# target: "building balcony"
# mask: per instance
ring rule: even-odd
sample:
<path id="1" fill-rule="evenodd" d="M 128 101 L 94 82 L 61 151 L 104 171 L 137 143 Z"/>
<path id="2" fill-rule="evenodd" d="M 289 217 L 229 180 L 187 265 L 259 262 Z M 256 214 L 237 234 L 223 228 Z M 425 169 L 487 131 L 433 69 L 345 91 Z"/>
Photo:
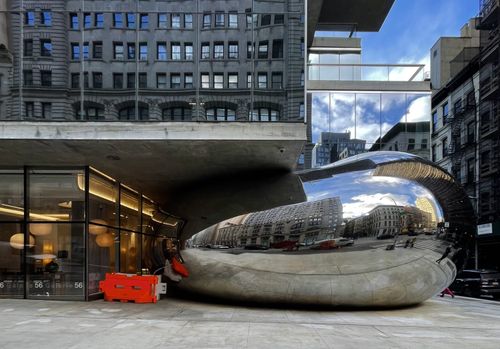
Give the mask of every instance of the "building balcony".
<path id="1" fill-rule="evenodd" d="M 476 28 L 480 30 L 484 30 L 489 29 L 497 25 L 496 22 L 498 16 L 499 6 L 499 0 L 480 0 L 480 12 L 478 17 L 476 20 Z"/>

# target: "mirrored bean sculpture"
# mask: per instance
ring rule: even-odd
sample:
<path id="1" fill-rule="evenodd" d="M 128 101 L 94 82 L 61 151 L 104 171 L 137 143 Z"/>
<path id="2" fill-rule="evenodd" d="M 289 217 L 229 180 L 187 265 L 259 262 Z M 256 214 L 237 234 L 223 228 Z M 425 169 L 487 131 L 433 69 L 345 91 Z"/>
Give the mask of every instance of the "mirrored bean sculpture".
<path id="1" fill-rule="evenodd" d="M 346 159 L 324 167 L 297 173 L 303 184 L 306 202 L 246 214 L 223 221 L 193 236 L 182 254 L 191 275 L 178 285 L 184 290 L 217 298 L 262 303 L 310 304 L 315 305 L 381 307 L 402 306 L 420 303 L 440 292 L 451 283 L 467 257 L 466 252 L 474 231 L 474 215 L 470 201 L 458 183 L 447 173 L 434 164 L 410 154 L 395 152 L 371 152 Z"/>

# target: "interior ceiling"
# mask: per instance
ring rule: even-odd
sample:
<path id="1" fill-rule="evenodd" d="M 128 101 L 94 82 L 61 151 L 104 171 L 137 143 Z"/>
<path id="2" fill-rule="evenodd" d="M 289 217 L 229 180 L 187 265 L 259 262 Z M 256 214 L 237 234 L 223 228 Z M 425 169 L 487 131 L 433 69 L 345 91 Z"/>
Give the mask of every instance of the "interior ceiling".
<path id="1" fill-rule="evenodd" d="M 310 0 L 308 3 L 308 44 L 311 46 L 315 31 L 320 30 L 326 30 L 349 31 L 354 27 L 357 32 L 374 32 L 379 31 L 395 0 Z"/>

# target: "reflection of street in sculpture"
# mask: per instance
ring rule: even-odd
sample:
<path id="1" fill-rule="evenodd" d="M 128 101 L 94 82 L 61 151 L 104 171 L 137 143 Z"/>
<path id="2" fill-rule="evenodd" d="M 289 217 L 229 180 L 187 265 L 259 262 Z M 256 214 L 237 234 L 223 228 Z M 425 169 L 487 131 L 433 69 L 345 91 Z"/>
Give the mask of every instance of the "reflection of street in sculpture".
<path id="1" fill-rule="evenodd" d="M 456 266 L 463 263 L 443 254 L 451 245 L 467 247 L 473 226 L 472 206 L 466 199 L 463 189 L 445 172 L 438 167 L 411 154 L 392 152 L 373 152 L 355 156 L 322 168 L 298 173 L 308 201 L 301 204 L 288 205 L 229 219 L 196 234 L 190 241 L 191 248 L 182 253 L 191 276 L 179 283 L 179 287 L 192 292 L 228 299 L 262 302 L 364 306 L 392 306 L 416 304 L 436 295 L 451 283 L 456 273 Z M 452 234 L 436 234 L 438 221 L 446 221 Z M 395 205 L 381 204 L 387 196 Z M 390 245 L 384 238 L 392 238 Z"/>

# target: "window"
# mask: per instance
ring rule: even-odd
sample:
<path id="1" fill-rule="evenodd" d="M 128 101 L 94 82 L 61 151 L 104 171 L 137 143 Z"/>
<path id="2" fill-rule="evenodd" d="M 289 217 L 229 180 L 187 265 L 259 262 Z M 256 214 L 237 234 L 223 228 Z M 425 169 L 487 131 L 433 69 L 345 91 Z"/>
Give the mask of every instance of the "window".
<path id="1" fill-rule="evenodd" d="M 136 27 L 136 17 L 135 13 L 128 13 L 126 14 L 127 24 L 127 28 L 130 29 L 135 29 Z"/>
<path id="2" fill-rule="evenodd" d="M 117 28 L 123 28 L 123 14 L 121 13 L 113 13 L 113 26 Z"/>
<path id="3" fill-rule="evenodd" d="M 247 73 L 247 88 L 252 88 L 252 73 Z"/>
<path id="4" fill-rule="evenodd" d="M 304 119 L 305 117 L 305 108 L 304 103 L 300 103 L 299 106 L 299 117 L 300 119 Z"/>
<path id="5" fill-rule="evenodd" d="M 432 147 L 431 160 L 435 162 L 436 160 L 436 147 L 434 144 Z"/>
<path id="6" fill-rule="evenodd" d="M 259 109 L 254 109 L 251 114 L 251 121 L 263 121 L 265 122 L 272 121 L 274 122 L 279 120 L 279 112 L 280 111 L 269 108 L 257 108 Z"/>
<path id="7" fill-rule="evenodd" d="M 139 88 L 143 88 L 141 89 L 147 88 L 147 73 L 139 73 Z"/>
<path id="8" fill-rule="evenodd" d="M 80 59 L 80 47 L 78 43 L 71 43 L 71 56 L 72 60 L 76 60 Z"/>
<path id="9" fill-rule="evenodd" d="M 283 40 L 281 39 L 276 39 L 278 40 L 273 40 L 273 45 L 272 58 L 274 59 L 278 59 L 283 58 Z"/>
<path id="10" fill-rule="evenodd" d="M 24 57 L 29 57 L 33 56 L 33 40 L 31 39 L 25 39 L 24 42 L 23 53 Z"/>
<path id="11" fill-rule="evenodd" d="M 279 24 L 284 24 L 284 14 L 276 14 L 274 18 L 274 24 L 278 25 Z"/>
<path id="12" fill-rule="evenodd" d="M 79 29 L 79 21 L 78 14 L 76 13 L 70 13 L 70 28 L 75 30 Z"/>
<path id="13" fill-rule="evenodd" d="M 261 22 L 261 26 L 266 26 L 271 24 L 271 15 L 269 14 L 264 14 L 263 16 L 262 14 Z"/>
<path id="14" fill-rule="evenodd" d="M 301 58 L 304 58 L 305 47 L 304 42 L 304 38 L 301 38 L 300 48 L 301 50 Z"/>
<path id="15" fill-rule="evenodd" d="M 161 60 L 163 61 L 167 60 L 167 52 L 166 43 L 164 42 L 160 42 L 158 43 L 157 44 L 157 60 Z"/>
<path id="16" fill-rule="evenodd" d="M 422 139 L 421 142 L 421 149 L 427 149 L 428 145 L 428 139 Z"/>
<path id="17" fill-rule="evenodd" d="M 275 89 L 280 89 L 282 88 L 283 78 L 282 72 L 273 72 L 272 75 L 272 82 L 271 80 L 272 88 Z"/>
<path id="18" fill-rule="evenodd" d="M 236 73 L 229 73 L 228 76 L 228 88 L 233 89 L 239 88 L 238 87 L 238 74 Z"/>
<path id="19" fill-rule="evenodd" d="M 474 91 L 470 91 L 467 95 L 467 106 L 468 108 L 475 107 L 476 103 L 475 99 L 475 95 Z"/>
<path id="20" fill-rule="evenodd" d="M 206 12 L 203 16 L 203 28 L 210 28 L 211 26 L 211 14 L 207 13 Z"/>
<path id="21" fill-rule="evenodd" d="M 52 86 L 52 73 L 51 71 L 43 70 L 41 72 L 40 70 L 41 86 Z"/>
<path id="22" fill-rule="evenodd" d="M 236 12 L 230 12 L 228 15 L 228 27 L 231 28 L 237 28 L 238 26 L 238 16 Z"/>
<path id="23" fill-rule="evenodd" d="M 140 29 L 148 29 L 149 27 L 149 15 L 147 14 L 141 13 L 140 16 Z"/>
<path id="24" fill-rule="evenodd" d="M 42 111 L 42 118 L 50 118 L 51 116 L 51 110 L 52 104 L 47 102 L 43 102 L 41 103 Z"/>
<path id="25" fill-rule="evenodd" d="M 475 123 L 476 122 L 472 121 L 467 124 L 467 143 L 469 144 L 473 144 L 475 140 Z"/>
<path id="26" fill-rule="evenodd" d="M 157 73 L 157 88 L 162 89 L 168 88 L 167 87 L 167 74 L 163 73 Z"/>
<path id="27" fill-rule="evenodd" d="M 185 59 L 188 60 L 193 60 L 193 44 L 191 43 L 185 43 L 184 45 L 185 55 Z"/>
<path id="28" fill-rule="evenodd" d="M 224 88 L 224 75 L 221 73 L 214 73 L 213 76 L 214 85 L 214 89 L 220 89 Z"/>
<path id="29" fill-rule="evenodd" d="M 23 73 L 23 84 L 26 86 L 32 86 L 33 84 L 33 71 L 31 70 L 24 70 Z"/>
<path id="30" fill-rule="evenodd" d="M 27 10 L 25 14 L 25 25 L 28 26 L 34 26 L 35 22 L 35 12 L 32 10 Z"/>
<path id="31" fill-rule="evenodd" d="M 201 73 L 201 88 L 210 88 L 210 75 L 207 73 Z"/>
<path id="32" fill-rule="evenodd" d="M 84 42 L 83 45 L 83 58 L 86 60 L 88 60 L 90 57 L 89 43 L 88 42 Z"/>
<path id="33" fill-rule="evenodd" d="M 259 73 L 258 74 L 258 88 L 263 89 L 267 88 L 267 73 L 261 73 L 263 72 Z"/>
<path id="34" fill-rule="evenodd" d="M 252 28 L 252 18 L 251 9 L 245 9 L 246 17 L 246 28 Z"/>
<path id="35" fill-rule="evenodd" d="M 449 111 L 448 103 L 445 103 L 442 107 L 443 121 L 443 125 L 447 123 L 448 119 Z"/>
<path id="36" fill-rule="evenodd" d="M 134 89 L 136 85 L 135 81 L 136 77 L 136 74 L 134 73 L 127 73 L 127 88 L 130 89 Z"/>
<path id="37" fill-rule="evenodd" d="M 201 59 L 210 59 L 210 44 L 207 42 L 205 42 L 201 44 Z"/>
<path id="38" fill-rule="evenodd" d="M 49 10 L 44 10 L 41 12 L 40 21 L 40 22 L 42 25 L 51 26 L 52 22 L 52 12 Z"/>
<path id="39" fill-rule="evenodd" d="M 173 89 L 179 89 L 181 86 L 181 78 L 180 74 L 176 73 L 172 73 L 170 77 L 170 87 Z"/>
<path id="40" fill-rule="evenodd" d="M 253 55 L 253 47 L 252 42 L 247 42 L 247 59 L 251 59 Z"/>
<path id="41" fill-rule="evenodd" d="M 172 14 L 171 21 L 171 27 L 174 29 L 180 29 L 181 27 L 181 15 L 179 14 Z"/>
<path id="42" fill-rule="evenodd" d="M 437 111 L 435 111 L 432 113 L 433 131 L 434 133 L 437 130 L 438 126 L 438 115 Z"/>
<path id="43" fill-rule="evenodd" d="M 88 72 L 86 72 L 82 75 L 84 75 L 84 88 L 88 89 L 89 87 L 89 76 Z"/>
<path id="44" fill-rule="evenodd" d="M 92 18 L 90 13 L 84 13 L 84 28 L 90 28 L 92 25 Z"/>
<path id="45" fill-rule="evenodd" d="M 214 45 L 214 59 L 223 59 L 224 57 L 224 43 L 222 42 L 215 42 Z"/>
<path id="46" fill-rule="evenodd" d="M 127 59 L 135 59 L 135 44 L 134 42 L 131 42 L 127 43 Z"/>
<path id="47" fill-rule="evenodd" d="M 146 61 L 148 58 L 148 47 L 147 43 L 143 42 L 141 43 L 139 43 L 139 49 L 140 51 L 139 56 L 139 60 L 144 61 Z"/>
<path id="48" fill-rule="evenodd" d="M 167 14 L 165 13 L 158 13 L 158 28 L 165 29 L 167 28 Z"/>
<path id="49" fill-rule="evenodd" d="M 301 71 L 300 86 L 302 87 L 304 86 L 305 80 L 304 70 Z"/>
<path id="50" fill-rule="evenodd" d="M 79 80 L 80 74 L 78 73 L 72 73 L 71 76 L 71 88 L 78 88 L 80 87 L 80 83 Z"/>
<path id="51" fill-rule="evenodd" d="M 231 59 L 238 59 L 239 53 L 238 55 L 238 51 L 239 45 L 238 47 L 238 42 L 229 42 L 228 47 L 228 58 Z"/>
<path id="52" fill-rule="evenodd" d="M 187 29 L 192 29 L 193 27 L 193 15 L 191 14 L 184 14 L 184 27 Z"/>
<path id="53" fill-rule="evenodd" d="M 442 141 L 442 158 L 444 158 L 448 156 L 448 139 L 446 138 L 445 137 Z"/>
<path id="54" fill-rule="evenodd" d="M 207 120 L 212 121 L 235 121 L 236 117 L 236 111 L 233 109 L 227 108 L 221 107 L 223 108 L 212 108 L 206 109 L 205 114 Z"/>
<path id="55" fill-rule="evenodd" d="M 94 18 L 95 22 L 95 26 L 98 28 L 103 28 L 104 26 L 104 14 L 102 13 L 95 13 Z"/>
<path id="56" fill-rule="evenodd" d="M 123 74 L 121 73 L 113 73 L 113 88 L 118 89 L 122 89 L 123 87 Z"/>
<path id="57" fill-rule="evenodd" d="M 93 88 L 97 88 L 99 89 L 103 87 L 103 76 L 101 72 L 93 72 Z"/>
<path id="58" fill-rule="evenodd" d="M 26 102 L 25 105 L 25 117 L 29 118 L 33 118 L 34 116 L 34 102 Z"/>
<path id="59" fill-rule="evenodd" d="M 93 42 L 93 58 L 96 59 L 102 59 L 103 57 L 103 43 L 99 41 L 100 42 Z"/>
<path id="60" fill-rule="evenodd" d="M 459 99 L 458 100 L 454 102 L 453 110 L 454 114 L 455 115 L 459 115 L 462 111 L 462 101 L 463 100 Z"/>
<path id="61" fill-rule="evenodd" d="M 267 59 L 268 57 L 268 42 L 267 40 L 265 41 L 260 41 L 259 43 L 258 54 L 258 58 L 261 59 Z"/>
<path id="62" fill-rule="evenodd" d="M 138 112 L 139 120 L 147 120 L 149 117 L 149 111 L 148 107 L 138 106 L 137 111 L 135 106 L 130 106 L 128 107 L 122 108 L 119 112 L 119 119 L 122 120 L 136 120 L 136 111 Z"/>
<path id="63" fill-rule="evenodd" d="M 41 50 L 41 56 L 48 57 L 50 57 L 52 54 L 52 44 L 50 39 L 42 39 L 40 40 Z"/>
<path id="64" fill-rule="evenodd" d="M 181 60 L 181 47 L 180 43 L 171 43 L 171 59 L 174 60 Z"/>
<path id="65" fill-rule="evenodd" d="M 408 151 L 416 149 L 415 148 L 415 139 L 411 138 L 409 138 L 408 141 L 407 149 Z"/>
<path id="66" fill-rule="evenodd" d="M 163 120 L 169 120 L 173 121 L 184 120 L 190 120 L 191 118 L 191 108 L 185 107 L 173 107 L 169 108 L 164 108 L 162 111 L 162 116 Z"/>
<path id="67" fill-rule="evenodd" d="M 467 160 L 467 183 L 473 183 L 474 181 L 474 177 L 475 171 L 474 169 L 475 165 L 474 158 L 472 158 Z"/>
<path id="68" fill-rule="evenodd" d="M 184 87 L 187 88 L 193 88 L 194 85 L 193 80 L 193 74 L 191 73 L 185 73 L 184 76 Z"/>
<path id="69" fill-rule="evenodd" d="M 219 27 L 218 28 L 226 26 L 225 25 L 225 16 L 224 12 L 216 12 L 215 15 L 215 27 Z"/>
<path id="70" fill-rule="evenodd" d="M 113 45 L 114 49 L 114 54 L 113 58 L 117 60 L 123 60 L 124 58 L 124 50 L 123 43 L 119 42 L 115 42 Z"/>

